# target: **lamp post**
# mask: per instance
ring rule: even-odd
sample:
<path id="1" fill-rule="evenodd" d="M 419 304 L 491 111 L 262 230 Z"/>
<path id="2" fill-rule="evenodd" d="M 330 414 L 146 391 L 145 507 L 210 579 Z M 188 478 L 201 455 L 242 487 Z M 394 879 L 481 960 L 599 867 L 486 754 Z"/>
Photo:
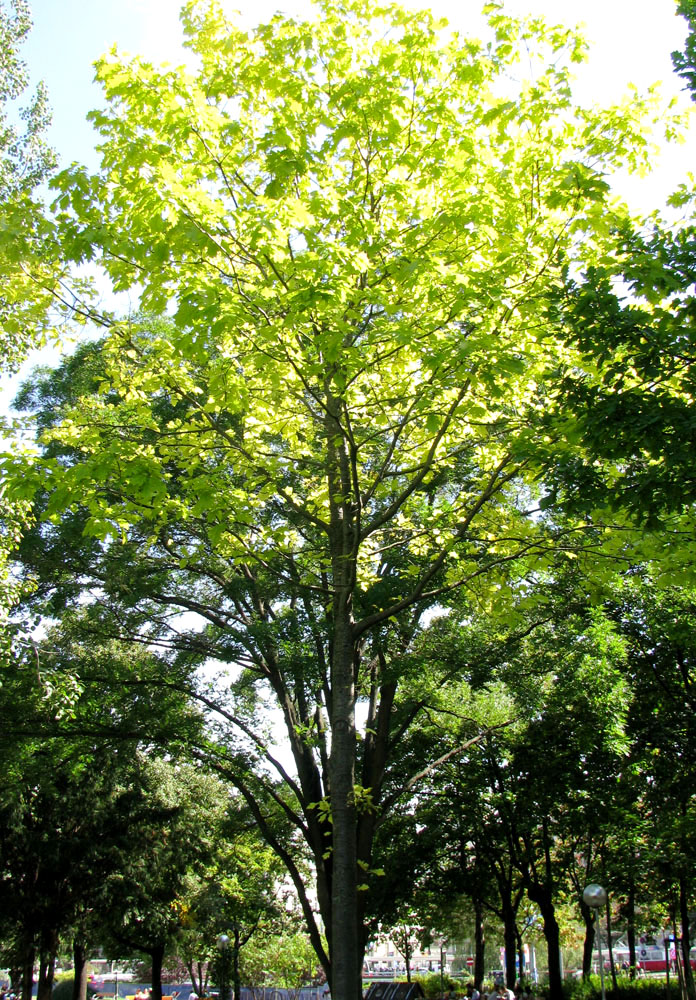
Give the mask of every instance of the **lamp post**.
<path id="1" fill-rule="evenodd" d="M 218 936 L 217 944 L 221 954 L 220 1000 L 227 1000 L 227 984 L 226 980 L 227 962 L 227 954 L 230 940 L 228 935 L 223 933 Z"/>
<path id="2" fill-rule="evenodd" d="M 601 923 L 599 919 L 599 910 L 607 904 L 607 892 L 603 887 L 597 884 L 591 884 L 586 886 L 583 892 L 583 900 L 587 906 L 595 910 L 598 939 L 598 946 L 602 1000 L 606 1000 L 604 979 L 603 960 L 601 941 Z"/>
<path id="3" fill-rule="evenodd" d="M 444 1000 L 444 938 L 440 937 L 440 988 L 441 996 Z"/>

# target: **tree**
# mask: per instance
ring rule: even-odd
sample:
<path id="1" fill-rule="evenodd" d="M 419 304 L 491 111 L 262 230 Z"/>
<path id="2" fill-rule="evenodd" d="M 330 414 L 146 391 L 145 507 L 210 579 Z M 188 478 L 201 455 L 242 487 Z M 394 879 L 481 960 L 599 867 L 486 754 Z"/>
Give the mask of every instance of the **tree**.
<path id="1" fill-rule="evenodd" d="M 646 827 L 648 847 L 641 860 L 650 870 L 654 894 L 671 914 L 673 926 L 679 929 L 686 994 L 691 997 L 696 993 L 689 958 L 691 945 L 689 913 L 693 910 L 696 893 L 693 876 L 693 824 L 694 802 L 692 777 L 696 731 L 694 727 L 694 708 L 696 704 L 696 662 L 693 636 L 695 608 L 693 589 L 657 588 L 649 577 L 635 575 L 618 593 L 612 612 L 628 644 L 629 656 L 628 666 L 634 693 L 629 726 L 634 740 L 634 765 L 642 777 L 644 789 L 639 814 Z"/>
<path id="2" fill-rule="evenodd" d="M 245 951 L 243 966 L 245 982 L 261 985 L 266 983 L 288 990 L 290 998 L 301 996 L 301 988 L 316 979 L 314 972 L 316 961 L 316 954 L 306 935 L 298 931 L 292 932 L 287 930 L 283 933 L 274 933 L 266 937 L 261 936 L 253 940 Z M 262 991 L 255 988 L 253 995 L 258 996 Z"/>
<path id="3" fill-rule="evenodd" d="M 27 279 L 22 266 L 16 259 L 16 238 L 18 225 L 25 234 L 34 225 L 39 209 L 31 200 L 34 189 L 49 173 L 53 165 L 53 158 L 43 139 L 43 133 L 48 122 L 46 94 L 43 87 L 39 86 L 29 107 L 20 113 L 25 123 L 24 132 L 10 122 L 15 102 L 27 86 L 27 73 L 20 56 L 21 45 L 31 27 L 29 8 L 24 0 L 15 0 L 9 4 L 0 3 L 0 50 L 3 54 L 0 66 L 0 259 L 0 345 L 2 349 L 1 371 L 14 370 L 36 337 L 48 299 L 34 284 L 28 295 Z M 19 592 L 9 570 L 8 557 L 26 524 L 26 505 L 9 503 L 3 495 L 0 499 L 1 533 L 0 538 L 0 656 L 10 656 L 10 638 L 7 628 L 7 610 L 18 600 Z"/>
<path id="4" fill-rule="evenodd" d="M 145 677 L 153 669 L 154 653 L 130 649 L 127 659 L 111 644 L 80 646 L 67 615 L 60 628 L 54 626 L 41 641 L 17 644 L 11 661 L 0 663 L 0 711 L 4 722 L 0 742 L 0 762 L 3 768 L 2 845 L 0 852 L 0 894 L 5 917 L 3 939 L 11 967 L 23 969 L 22 996 L 31 997 L 34 956 L 40 956 L 38 995 L 44 1000 L 50 996 L 57 948 L 61 939 L 75 941 L 75 992 L 87 988 L 83 973 L 85 944 L 101 940 L 104 928 L 101 912 L 107 913 L 114 900 L 100 898 L 104 885 L 134 863 L 150 864 L 153 845 L 137 836 L 137 804 L 142 798 L 142 782 L 134 762 L 142 751 L 170 753 L 187 731 L 191 738 L 201 722 L 178 693 L 155 692 L 133 678 L 134 671 Z M 197 843 L 196 837 L 188 831 L 187 842 Z"/>
<path id="5" fill-rule="evenodd" d="M 678 51 L 672 53 L 672 59 L 675 70 L 686 82 L 687 86 L 691 93 L 692 100 L 696 100 L 696 5 L 693 0 L 679 0 L 677 7 L 678 12 L 686 19 L 689 31 L 683 53 Z"/>
<path id="6" fill-rule="evenodd" d="M 102 629 L 120 640 L 169 644 L 171 663 L 210 659 L 235 666 L 235 705 L 218 703 L 228 727 L 215 750 L 217 764 L 236 785 L 294 880 L 314 946 L 341 1000 L 358 997 L 365 935 L 363 887 L 379 877 L 371 855 L 391 752 L 421 704 L 399 704 L 400 663 L 427 622 L 423 613 L 465 587 L 483 603 L 534 567 L 600 545 L 602 525 L 537 516 L 537 480 L 555 460 L 551 449 L 539 458 L 538 427 L 554 375 L 567 355 L 548 304 L 569 268 L 597 260 L 609 235 L 606 171 L 642 160 L 638 108 L 588 112 L 571 104 L 567 63 L 581 57 L 582 43 L 566 30 L 513 21 L 489 5 L 490 44 L 444 37 L 429 14 L 326 0 L 313 23 L 276 18 L 246 36 L 212 2 L 187 4 L 182 15 L 189 46 L 201 61 L 198 75 L 109 56 L 97 67 L 109 106 L 92 117 L 102 136 L 102 173 L 92 177 L 72 167 L 55 182 L 63 251 L 76 262 L 98 261 L 119 289 L 139 286 L 144 313 L 170 312 L 170 322 L 115 322 L 102 347 L 103 377 L 86 395 L 37 400 L 44 416 L 44 458 L 7 460 L 14 497 L 37 496 L 45 520 L 38 534 L 65 586 L 99 589 Z M 254 712 L 252 691 L 273 696 L 283 715 L 297 776 L 284 770 Z M 290 818 L 316 868 L 316 898 L 329 942 L 329 954 L 295 859 L 298 844 L 279 838 L 271 818 L 280 811 Z M 531 58 L 537 74 L 509 99 L 504 81 Z M 368 706 L 365 739 L 358 744 L 355 715 L 358 698 Z M 267 760 L 286 785 L 282 794 L 257 765 Z M 174 614 L 198 615 L 198 626 L 173 629 Z M 75 544 L 76 527 L 87 537 L 81 550 Z"/>
<path id="7" fill-rule="evenodd" d="M 103 881 L 100 894 L 106 909 L 101 924 L 105 944 L 117 954 L 141 952 L 150 959 L 153 996 L 161 1000 L 163 961 L 182 925 L 183 905 L 187 900 L 190 880 L 202 875 L 214 855 L 227 797 L 217 781 L 194 768 L 142 755 L 134 764 L 137 777 L 128 810 L 130 850 L 119 855 L 119 863 Z"/>
<path id="8" fill-rule="evenodd" d="M 547 417 L 549 436 L 569 434 L 574 445 L 558 462 L 547 482 L 550 500 L 563 500 L 567 509 L 578 512 L 605 507 L 623 511 L 658 533 L 657 544 L 667 580 L 675 582 L 675 573 L 691 574 L 693 561 L 678 542 L 691 534 L 690 518 L 696 493 L 692 467 L 684 459 L 696 440 L 696 429 L 691 402 L 694 384 L 696 302 L 692 291 L 696 275 L 694 202 L 696 194 L 692 179 L 687 179 L 669 199 L 669 209 L 656 211 L 648 220 L 623 220 L 618 228 L 615 248 L 603 259 L 566 284 L 556 303 L 557 316 L 567 331 L 568 341 L 577 347 L 583 361 L 567 367 L 559 384 L 559 394 Z M 676 5 L 690 27 L 684 52 L 672 53 L 673 65 L 695 98 L 696 8 L 692 0 L 683 0 Z M 651 539 L 646 558 L 655 557 L 655 540 Z M 605 433 L 611 423 L 612 435 Z"/>
<path id="9" fill-rule="evenodd" d="M 55 158 L 44 137 L 50 118 L 45 87 L 40 83 L 26 108 L 18 109 L 15 104 L 27 87 L 27 71 L 20 54 L 22 44 L 31 28 L 30 8 L 26 0 L 4 0 L 0 5 L 0 49 L 3 54 L 0 70 L 0 203 L 2 207 L 0 234 L 0 343 L 2 347 L 2 369 L 15 370 L 30 348 L 39 344 L 50 322 L 49 311 L 54 302 L 52 293 L 61 272 L 50 252 L 55 244 L 47 239 L 49 228 L 37 190 L 55 168 Z"/>
<path id="10" fill-rule="evenodd" d="M 624 645 L 604 616 L 597 611 L 550 625 L 544 640 L 537 634 L 529 653 L 531 661 L 545 664 L 547 679 L 536 691 L 527 683 L 522 686 L 522 697 L 529 700 L 520 733 L 513 734 L 503 751 L 489 753 L 495 811 L 506 832 L 510 853 L 530 899 L 542 915 L 547 946 L 550 988 L 557 993 L 561 991 L 560 928 L 556 910 L 568 892 L 567 877 L 579 833 L 585 836 L 592 827 L 594 811 L 610 798 L 619 760 L 626 747 L 624 731 L 628 692 L 621 668 L 625 655 Z"/>
<path id="11" fill-rule="evenodd" d="M 411 960 L 421 939 L 423 928 L 414 924 L 410 918 L 415 918 L 415 914 L 407 914 L 405 918 L 401 917 L 398 922 L 391 926 L 389 930 L 389 937 L 394 946 L 403 959 L 405 965 L 407 982 L 411 983 Z"/>
<path id="12" fill-rule="evenodd" d="M 494 914 L 503 932 L 507 984 L 515 986 L 516 956 L 524 951 L 519 918 L 525 895 L 543 919 L 551 987 L 557 992 L 561 989 L 560 943 L 562 906 L 575 895 L 569 884 L 569 872 L 576 888 L 582 876 L 572 871 L 583 865 L 585 878 L 594 862 L 596 815 L 607 813 L 600 834 L 612 827 L 616 816 L 612 802 L 628 741 L 623 732 L 630 699 L 624 674 L 625 646 L 609 620 L 585 607 L 571 585 L 575 577 L 571 572 L 568 579 L 556 577 L 554 599 L 545 602 L 545 622 L 531 617 L 514 642 L 494 644 L 489 620 L 483 629 L 472 614 L 456 635 L 451 614 L 445 621 L 447 640 L 441 655 L 461 658 L 459 677 L 473 685 L 479 711 L 471 694 L 463 690 L 451 715 L 478 716 L 481 738 L 473 741 L 467 751 L 444 762 L 409 804 L 419 835 L 411 856 L 428 859 L 414 870 L 416 891 L 425 886 L 445 904 L 463 894 L 474 906 Z M 428 746 L 447 749 L 443 729 L 438 737 L 425 738 L 417 751 L 421 760 L 427 760 Z M 540 578 L 535 585 L 545 592 L 551 581 Z M 476 662 L 484 649 L 485 670 Z"/>
<path id="13" fill-rule="evenodd" d="M 282 881 L 283 866 L 280 860 L 261 839 L 246 815 L 231 808 L 216 832 L 216 850 L 212 861 L 198 877 L 187 894 L 182 915 L 182 927 L 177 940 L 177 952 L 183 957 L 198 995 L 206 995 L 200 975 L 196 976 L 196 965 L 204 957 L 213 962 L 217 972 L 216 982 L 219 986 L 222 980 L 232 984 L 235 1000 L 240 1000 L 242 983 L 241 974 L 247 949 L 253 939 L 262 937 L 266 948 L 270 937 L 288 932 L 292 923 L 292 915 L 285 906 L 287 890 Z M 216 944 L 221 934 L 229 939 L 224 949 L 217 949 Z M 231 978 L 228 971 L 230 958 L 232 967 Z"/>

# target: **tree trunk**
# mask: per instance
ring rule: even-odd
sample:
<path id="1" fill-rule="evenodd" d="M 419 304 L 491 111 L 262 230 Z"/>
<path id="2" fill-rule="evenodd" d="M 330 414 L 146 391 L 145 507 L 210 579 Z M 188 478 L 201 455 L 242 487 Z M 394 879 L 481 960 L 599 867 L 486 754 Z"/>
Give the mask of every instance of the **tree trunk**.
<path id="1" fill-rule="evenodd" d="M 522 935 L 516 926 L 516 942 L 517 958 L 519 970 L 519 981 L 521 982 L 525 980 L 526 976 L 526 965 L 524 951 L 524 944 Z"/>
<path id="2" fill-rule="evenodd" d="M 162 1000 L 162 969 L 165 947 L 163 942 L 154 946 L 149 950 L 152 966 L 152 992 L 151 994 L 152 1000 Z"/>
<path id="3" fill-rule="evenodd" d="M 197 994 L 199 997 L 203 997 L 207 995 L 208 990 L 209 964 L 204 964 L 198 961 L 197 965 L 198 971 L 198 987 Z"/>
<path id="4" fill-rule="evenodd" d="M 9 970 L 10 987 L 12 992 L 16 995 L 21 995 L 22 987 L 22 969 L 13 965 Z"/>
<path id="5" fill-rule="evenodd" d="M 514 908 L 503 901 L 504 940 L 505 954 L 505 981 L 508 988 L 514 990 L 516 979 L 516 922 Z"/>
<path id="6" fill-rule="evenodd" d="M 592 971 L 592 957 L 595 935 L 595 914 L 580 896 L 580 908 L 585 928 L 585 935 L 583 947 L 582 974 L 583 980 L 588 981 Z"/>
<path id="7" fill-rule="evenodd" d="M 679 912 L 681 928 L 681 942 L 684 989 L 689 1000 L 696 1000 L 696 995 L 693 972 L 690 961 L 689 911 L 688 904 L 688 894 L 685 880 L 682 875 L 679 880 Z"/>
<path id="8" fill-rule="evenodd" d="M 52 928 L 42 932 L 41 941 L 39 975 L 37 987 L 37 1000 L 51 1000 L 58 939 L 58 932 Z"/>
<path id="9" fill-rule="evenodd" d="M 33 974 L 35 954 L 35 949 L 33 943 L 29 943 L 25 945 L 22 957 L 23 961 L 21 982 L 22 1000 L 31 1000 L 33 989 Z"/>
<path id="10" fill-rule="evenodd" d="M 612 940 L 610 903 L 607 897 L 606 910 L 607 934 L 607 942 L 610 964 L 610 968 L 612 979 L 612 986 L 615 991 L 617 988 L 617 981 Z"/>
<path id="11" fill-rule="evenodd" d="M 555 914 L 555 909 L 548 890 L 539 886 L 532 885 L 528 889 L 529 898 L 538 905 L 544 922 L 543 931 L 547 946 L 549 983 L 548 994 L 549 1000 L 563 1000 L 563 993 L 560 952 L 560 934 L 559 927 Z"/>
<path id="12" fill-rule="evenodd" d="M 555 911 L 552 905 L 543 913 L 544 925 L 544 935 L 546 940 L 548 951 L 549 995 L 550 1000 L 562 1000 L 563 996 L 560 949 L 560 937 L 559 926 L 555 916 Z"/>
<path id="13" fill-rule="evenodd" d="M 475 934 L 474 973 L 474 983 L 476 990 L 481 991 L 485 974 L 485 933 L 483 919 L 483 908 L 480 900 L 474 900 Z"/>
<path id="14" fill-rule="evenodd" d="M 355 724 L 355 646 L 352 598 L 355 582 L 358 545 L 349 450 L 340 421 L 340 402 L 333 396 L 330 382 L 327 378 L 326 391 L 327 480 L 330 508 L 330 537 L 333 609 L 331 672 L 331 750 L 329 760 L 330 801 L 332 824 L 332 869 L 331 922 L 330 987 L 335 1000 L 362 1000 L 362 971 L 363 955 L 359 942 L 364 938 L 358 931 L 357 817 L 355 798 L 355 767 L 357 751 Z"/>
<path id="15" fill-rule="evenodd" d="M 50 1000 L 53 986 L 55 955 L 46 954 L 42 952 L 39 967 L 39 972 L 37 986 L 36 1000 Z"/>
<path id="16" fill-rule="evenodd" d="M 353 679 L 353 643 L 347 615 L 341 615 L 344 621 L 336 623 L 332 671 L 332 742 L 329 769 L 333 839 L 332 876 L 331 990 L 333 995 L 341 1000 L 360 1000 L 362 956 L 358 956 L 356 816 L 354 796 L 354 766 L 356 750 L 354 707 L 355 701 Z"/>
<path id="17" fill-rule="evenodd" d="M 201 988 L 201 966 L 199 962 L 195 968 L 192 960 L 190 963 L 186 963 L 186 968 L 189 973 L 193 990 L 199 997 L 203 995 Z M 198 975 L 196 975 L 196 967 L 198 971 Z"/>
<path id="18" fill-rule="evenodd" d="M 632 880 L 628 891 L 627 904 L 627 941 L 629 952 L 629 973 L 631 981 L 636 978 L 636 970 L 637 966 L 636 957 L 636 940 L 635 917 L 635 886 Z"/>
<path id="19" fill-rule="evenodd" d="M 234 1000 L 241 1000 L 241 987 L 240 964 L 239 960 L 241 945 L 239 926 L 235 925 L 233 933 L 233 947 L 232 951 L 233 959 L 232 979 L 234 994 Z M 228 1000 L 224 996 L 221 1000 Z"/>
<path id="20" fill-rule="evenodd" d="M 74 974 L 72 1000 L 86 1000 L 88 975 L 87 968 L 87 955 L 84 943 L 74 939 L 73 944 L 73 962 Z"/>

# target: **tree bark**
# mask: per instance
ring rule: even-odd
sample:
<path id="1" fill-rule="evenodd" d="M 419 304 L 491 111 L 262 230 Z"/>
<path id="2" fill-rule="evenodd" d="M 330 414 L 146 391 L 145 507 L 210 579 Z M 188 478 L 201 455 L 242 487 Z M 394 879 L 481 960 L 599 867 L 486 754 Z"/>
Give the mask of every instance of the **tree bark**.
<path id="1" fill-rule="evenodd" d="M 609 956 L 613 990 L 617 990 L 617 980 L 612 941 L 611 924 L 611 915 L 609 899 L 607 897 L 606 909 L 607 935 L 607 945 Z"/>
<path id="2" fill-rule="evenodd" d="M 354 765 L 356 754 L 353 671 L 353 645 L 349 619 L 344 611 L 343 622 L 336 622 L 332 670 L 332 743 L 330 759 L 330 788 L 333 840 L 332 886 L 331 977 L 330 986 L 333 995 L 342 1000 L 360 1000 L 362 956 L 358 956 L 356 814 L 354 795 Z"/>
<path id="3" fill-rule="evenodd" d="M 152 1000 L 162 1000 L 162 969 L 165 947 L 163 943 L 153 946 L 149 951 L 152 964 Z"/>
<path id="4" fill-rule="evenodd" d="M 358 927 L 357 816 L 355 797 L 355 767 L 357 752 L 355 721 L 355 649 L 353 604 L 358 547 L 357 505 L 351 473 L 349 446 L 340 423 L 341 405 L 333 394 L 330 379 L 327 379 L 325 429 L 327 440 L 326 465 L 330 510 L 329 538 L 331 555 L 333 618 L 331 662 L 331 749 L 329 759 L 330 797 L 333 839 L 332 848 L 331 927 L 327 930 L 331 944 L 330 988 L 336 1000 L 362 1000 L 362 952 Z"/>
<path id="5" fill-rule="evenodd" d="M 193 992 L 200 997 L 205 996 L 207 984 L 204 980 L 204 973 L 201 961 L 194 964 L 192 961 L 190 964 L 185 964 L 191 978 L 191 983 L 193 987 Z"/>
<path id="6" fill-rule="evenodd" d="M 555 914 L 555 909 L 549 892 L 541 887 L 532 885 L 528 889 L 529 898 L 538 905 L 544 924 L 543 929 L 546 942 L 548 955 L 547 960 L 548 964 L 549 984 L 548 994 L 549 1000 L 563 1000 L 563 991 L 560 952 L 560 930 Z"/>
<path id="7" fill-rule="evenodd" d="M 689 913 L 689 896 L 684 877 L 680 875 L 679 884 L 679 912 L 681 928 L 681 943 L 684 989 L 689 1000 L 696 1000 L 696 994 L 693 971 L 691 967 L 690 958 Z"/>
<path id="8" fill-rule="evenodd" d="M 37 1000 L 51 1000 L 58 939 L 57 929 L 51 928 L 42 932 L 41 941 L 39 975 L 37 986 Z"/>
<path id="9" fill-rule="evenodd" d="M 526 967 L 524 951 L 524 944 L 523 939 L 518 927 L 516 925 L 516 943 L 517 959 L 519 971 L 519 981 L 521 982 L 525 980 L 526 976 Z"/>
<path id="10" fill-rule="evenodd" d="M 485 934 L 483 918 L 483 908 L 480 900 L 474 900 L 475 934 L 474 971 L 474 984 L 476 989 L 480 992 L 482 988 L 485 972 Z"/>
<path id="11" fill-rule="evenodd" d="M 241 944 L 239 926 L 235 925 L 233 932 L 233 946 L 232 950 L 233 960 L 232 978 L 234 994 L 234 1000 L 241 1000 L 241 986 L 240 963 L 239 961 L 240 955 Z M 228 1000 L 224 996 L 221 1000 Z"/>
<path id="12" fill-rule="evenodd" d="M 503 899 L 504 944 L 505 950 L 505 981 L 508 988 L 514 990 L 516 978 L 516 914 L 514 909 L 510 904 Z"/>
<path id="13" fill-rule="evenodd" d="M 35 948 L 30 938 L 24 949 L 22 957 L 23 961 L 21 982 L 22 1000 L 31 1000 L 33 989 L 33 974 L 35 954 Z"/>
<path id="14" fill-rule="evenodd" d="M 583 947 L 582 974 L 583 980 L 588 981 L 592 971 L 592 955 L 594 946 L 595 932 L 595 916 L 592 910 L 580 896 L 580 908 L 585 928 L 585 935 Z"/>
<path id="15" fill-rule="evenodd" d="M 72 1000 L 86 1000 L 88 975 L 87 970 L 87 955 L 84 943 L 74 939 L 73 944 L 73 964 L 74 974 Z"/>
<path id="16" fill-rule="evenodd" d="M 637 967 L 636 952 L 635 904 L 635 886 L 632 880 L 628 891 L 627 904 L 627 941 L 629 952 L 629 975 L 631 980 L 635 980 Z"/>

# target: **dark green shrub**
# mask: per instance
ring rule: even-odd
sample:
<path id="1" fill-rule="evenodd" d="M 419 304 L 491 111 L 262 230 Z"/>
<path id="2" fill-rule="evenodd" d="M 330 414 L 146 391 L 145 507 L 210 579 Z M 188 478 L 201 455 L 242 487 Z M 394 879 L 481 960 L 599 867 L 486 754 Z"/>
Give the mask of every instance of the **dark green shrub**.
<path id="1" fill-rule="evenodd" d="M 619 977 L 616 989 L 612 987 L 610 974 L 605 979 L 605 991 L 607 1000 L 678 1000 L 679 992 L 678 983 L 674 979 L 668 991 L 665 979 L 645 977 L 636 979 L 632 981 L 626 977 Z M 587 982 L 580 980 L 564 983 L 564 994 L 568 1000 L 601 1000 L 601 984 L 599 975 L 593 975 Z"/>
<path id="2" fill-rule="evenodd" d="M 52 1000 L 72 1000 L 74 977 L 64 978 L 55 984 L 52 993 Z M 87 985 L 87 998 L 96 996 L 98 991 L 90 984 Z"/>
<path id="3" fill-rule="evenodd" d="M 456 993 L 461 992 L 461 981 L 446 975 L 441 979 L 440 973 L 430 973 L 420 974 L 412 976 L 412 980 L 419 983 L 423 989 L 426 1000 L 433 1000 L 440 997 L 443 984 L 445 995 L 452 991 Z"/>

